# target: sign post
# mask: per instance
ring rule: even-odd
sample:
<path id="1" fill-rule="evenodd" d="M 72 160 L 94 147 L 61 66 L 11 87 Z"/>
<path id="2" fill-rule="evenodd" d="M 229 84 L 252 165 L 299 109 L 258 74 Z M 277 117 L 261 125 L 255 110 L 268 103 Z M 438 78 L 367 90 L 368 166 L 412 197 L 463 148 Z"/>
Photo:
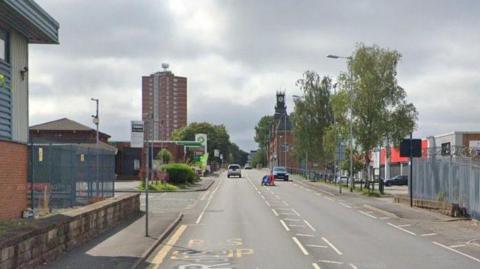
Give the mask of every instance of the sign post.
<path id="1" fill-rule="evenodd" d="M 410 206 L 413 207 L 413 158 L 416 157 L 420 157 L 422 156 L 421 147 L 421 139 L 413 139 L 412 137 L 412 133 L 410 133 L 410 139 L 403 139 L 400 145 L 400 156 L 403 157 L 409 157 L 410 163 L 410 171 L 409 184 L 410 202 Z"/>

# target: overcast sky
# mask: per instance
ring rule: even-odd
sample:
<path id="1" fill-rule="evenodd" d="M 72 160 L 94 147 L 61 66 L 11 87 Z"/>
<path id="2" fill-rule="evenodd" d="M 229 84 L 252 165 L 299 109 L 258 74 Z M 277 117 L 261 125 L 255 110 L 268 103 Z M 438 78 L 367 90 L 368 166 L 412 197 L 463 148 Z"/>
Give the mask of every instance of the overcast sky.
<path id="1" fill-rule="evenodd" d="M 346 68 L 344 61 L 327 59 L 326 54 L 350 55 L 358 42 L 399 50 L 403 57 L 399 65 L 398 79 L 419 111 L 417 136 L 427 136 L 457 130 L 480 130 L 480 17 L 480 1 L 355 1 L 249 0 L 227 1 L 174 0 L 168 1 L 144 0 L 35 0 L 60 23 L 60 45 L 30 45 L 30 120 L 32 125 L 64 117 L 92 126 L 90 116 L 96 108 L 90 97 L 99 97 L 101 104 L 101 130 L 111 135 L 113 140 L 129 140 L 130 121 L 141 119 L 141 76 L 161 70 L 161 63 L 168 62 L 174 74 L 188 77 L 188 121 L 205 121 L 225 124 L 233 141 L 245 150 L 255 149 L 254 126 L 262 115 L 273 114 L 276 90 L 286 90 L 289 112 L 292 108 L 292 95 L 300 93 L 294 84 L 305 70 L 315 70 L 320 74 L 335 77 Z"/>

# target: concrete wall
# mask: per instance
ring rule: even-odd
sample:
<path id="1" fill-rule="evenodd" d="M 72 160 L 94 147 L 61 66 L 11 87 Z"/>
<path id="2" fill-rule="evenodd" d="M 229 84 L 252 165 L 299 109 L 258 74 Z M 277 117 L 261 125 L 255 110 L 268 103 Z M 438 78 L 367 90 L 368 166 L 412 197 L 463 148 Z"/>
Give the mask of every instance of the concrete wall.
<path id="1" fill-rule="evenodd" d="M 24 210 L 27 208 L 27 146 L 24 144 L 0 140 L 0 220 L 19 218 Z"/>
<path id="2" fill-rule="evenodd" d="M 11 47 L 10 51 L 11 55 L 11 78 L 12 84 L 11 83 L 12 104 L 12 140 L 26 143 L 28 140 L 28 127 L 29 123 L 28 110 L 28 71 L 22 79 L 20 71 L 27 67 L 28 67 L 28 43 L 26 38 L 15 31 L 10 32 L 10 41 Z"/>
<path id="3" fill-rule="evenodd" d="M 33 220 L 31 226 L 22 230 L 18 230 L 11 234 L 6 234 L 0 237 L 0 268 L 4 269 L 17 268 L 32 268 L 44 263 L 55 259 L 65 251 L 81 244 L 91 239 L 129 218 L 138 216 L 140 209 L 139 194 L 124 194 L 124 195 L 112 198 L 58 215 L 53 216 L 45 219 Z"/>

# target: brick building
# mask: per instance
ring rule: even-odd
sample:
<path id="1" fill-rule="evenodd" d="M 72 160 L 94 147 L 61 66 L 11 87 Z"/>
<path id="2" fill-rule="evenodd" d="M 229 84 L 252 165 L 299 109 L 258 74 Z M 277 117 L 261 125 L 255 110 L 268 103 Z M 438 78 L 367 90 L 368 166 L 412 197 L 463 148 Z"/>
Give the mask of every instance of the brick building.
<path id="1" fill-rule="evenodd" d="M 277 166 L 284 166 L 290 168 L 294 168 L 298 167 L 298 162 L 294 155 L 294 139 L 292 127 L 285 102 L 285 92 L 277 92 L 276 97 L 276 103 L 273 123 L 270 132 L 270 140 L 268 146 L 268 159 L 270 167 Z"/>
<path id="2" fill-rule="evenodd" d="M 145 134 L 146 138 L 152 138 L 156 140 L 170 140 L 173 132 L 177 129 L 184 128 L 187 124 L 187 78 L 176 76 L 170 71 L 166 70 L 169 66 L 163 63 L 165 70 L 161 72 L 157 72 L 148 76 L 142 76 L 142 118 L 145 123 Z"/>
<path id="3" fill-rule="evenodd" d="M 20 217 L 23 210 L 27 208 L 27 150 L 29 117 L 28 112 L 28 81 L 29 77 L 28 60 L 28 44 L 58 44 L 58 32 L 59 24 L 32 0 L 1 0 L 0 5 L 0 220 Z"/>
<path id="4" fill-rule="evenodd" d="M 67 118 L 64 118 L 56 120 L 36 125 L 30 127 L 30 138 L 33 143 L 71 143 L 78 144 L 76 143 L 95 144 L 96 142 L 96 130 Z M 108 143 L 109 135 L 99 131 L 99 141 L 103 144 Z"/>

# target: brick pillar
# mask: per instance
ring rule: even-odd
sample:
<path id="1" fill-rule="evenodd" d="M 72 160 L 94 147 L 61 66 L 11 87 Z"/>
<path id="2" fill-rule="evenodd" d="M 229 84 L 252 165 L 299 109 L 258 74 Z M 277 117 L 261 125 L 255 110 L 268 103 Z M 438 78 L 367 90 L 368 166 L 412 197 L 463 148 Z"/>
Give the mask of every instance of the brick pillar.
<path id="1" fill-rule="evenodd" d="M 18 143 L 4 141 L 0 140 L 0 220 L 12 219 L 21 217 L 21 212 L 27 208 L 27 157 L 27 145 Z"/>

